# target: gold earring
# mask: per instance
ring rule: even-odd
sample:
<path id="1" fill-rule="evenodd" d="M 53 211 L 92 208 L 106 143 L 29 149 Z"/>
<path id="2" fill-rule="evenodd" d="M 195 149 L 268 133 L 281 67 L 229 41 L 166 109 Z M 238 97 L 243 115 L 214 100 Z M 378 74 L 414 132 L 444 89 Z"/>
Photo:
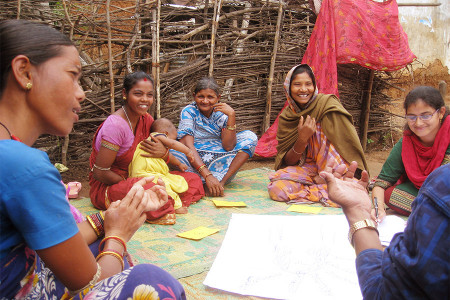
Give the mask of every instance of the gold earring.
<path id="1" fill-rule="evenodd" d="M 31 90 L 32 86 L 32 83 L 30 82 L 29 81 L 26 85 L 26 89 L 29 90 Z"/>
<path id="2" fill-rule="evenodd" d="M 123 100 L 126 100 L 127 99 L 124 95 L 123 98 Z"/>

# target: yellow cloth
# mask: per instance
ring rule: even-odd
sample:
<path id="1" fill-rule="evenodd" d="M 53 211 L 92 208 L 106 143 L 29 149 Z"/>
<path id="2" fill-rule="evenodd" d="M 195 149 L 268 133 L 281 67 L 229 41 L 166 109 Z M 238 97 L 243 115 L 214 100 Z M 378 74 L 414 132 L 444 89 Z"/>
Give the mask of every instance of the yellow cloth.
<path id="1" fill-rule="evenodd" d="M 178 194 L 184 192 L 188 190 L 188 183 L 182 176 L 169 173 L 169 169 L 165 161 L 161 158 L 154 158 L 142 157 L 141 155 L 144 151 L 138 146 L 134 153 L 133 159 L 129 165 L 129 177 L 142 177 L 155 176 L 154 182 L 156 183 L 157 179 L 160 178 L 165 182 L 167 194 L 175 200 L 174 209 L 182 208 L 182 203 L 180 198 Z"/>

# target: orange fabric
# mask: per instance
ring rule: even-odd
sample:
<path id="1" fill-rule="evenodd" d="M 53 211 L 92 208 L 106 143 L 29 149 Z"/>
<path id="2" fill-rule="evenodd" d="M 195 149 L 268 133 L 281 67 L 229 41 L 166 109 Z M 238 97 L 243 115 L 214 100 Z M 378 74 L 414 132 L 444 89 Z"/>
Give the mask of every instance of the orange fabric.
<path id="1" fill-rule="evenodd" d="M 320 203 L 325 206 L 338 207 L 340 206 L 329 199 L 326 184 L 316 184 L 314 179 L 320 172 L 325 170 L 327 163 L 333 161 L 335 165 L 345 164 L 348 165 L 328 139 L 321 128 L 320 123 L 318 123 L 316 133 L 309 139 L 306 154 L 306 159 L 303 165 L 285 167 L 274 172 L 269 175 L 270 182 L 268 186 L 269 197 L 273 200 L 294 203 L 306 203 L 315 202 Z"/>

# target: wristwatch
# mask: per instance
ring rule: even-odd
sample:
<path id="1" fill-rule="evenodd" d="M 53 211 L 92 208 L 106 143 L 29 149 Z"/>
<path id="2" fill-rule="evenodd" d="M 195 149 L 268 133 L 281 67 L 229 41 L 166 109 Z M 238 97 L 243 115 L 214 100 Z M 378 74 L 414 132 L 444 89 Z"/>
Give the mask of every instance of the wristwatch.
<path id="1" fill-rule="evenodd" d="M 369 228 L 375 230 L 379 236 L 379 233 L 377 229 L 377 225 L 373 220 L 369 219 L 367 219 L 353 223 L 350 227 L 348 235 L 349 242 L 350 242 L 353 247 L 353 236 L 356 231 L 360 229 L 367 228 Z"/>

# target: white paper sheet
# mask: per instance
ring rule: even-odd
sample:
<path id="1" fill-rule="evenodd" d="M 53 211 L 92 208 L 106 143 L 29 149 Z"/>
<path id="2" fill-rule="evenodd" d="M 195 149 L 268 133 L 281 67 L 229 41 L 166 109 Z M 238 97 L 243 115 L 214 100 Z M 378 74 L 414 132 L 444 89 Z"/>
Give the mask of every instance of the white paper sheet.
<path id="1" fill-rule="evenodd" d="M 387 246 L 389 245 L 394 235 L 399 232 L 403 232 L 405 228 L 406 224 L 406 221 L 399 217 L 394 215 L 389 215 L 385 217 L 382 222 L 378 224 L 378 228 L 380 240 L 382 245 Z"/>
<path id="2" fill-rule="evenodd" d="M 233 214 L 224 240 L 215 261 L 204 282 L 207 286 L 239 294 L 266 297 L 276 299 L 358 299 L 362 298 L 357 278 L 355 266 L 355 254 L 347 239 L 348 225 L 344 215 L 308 216 L 286 216 Z"/>

